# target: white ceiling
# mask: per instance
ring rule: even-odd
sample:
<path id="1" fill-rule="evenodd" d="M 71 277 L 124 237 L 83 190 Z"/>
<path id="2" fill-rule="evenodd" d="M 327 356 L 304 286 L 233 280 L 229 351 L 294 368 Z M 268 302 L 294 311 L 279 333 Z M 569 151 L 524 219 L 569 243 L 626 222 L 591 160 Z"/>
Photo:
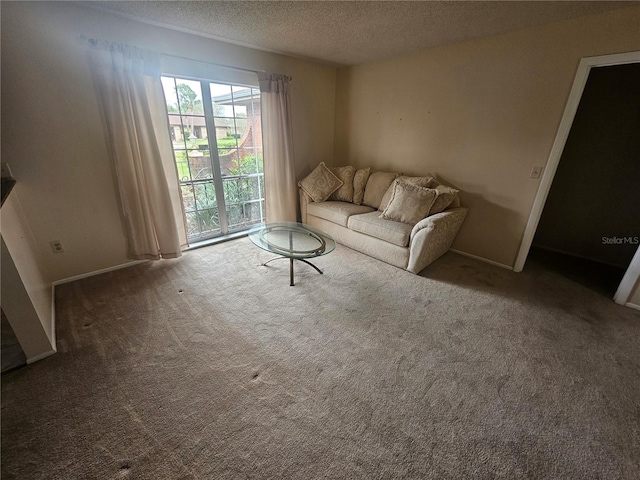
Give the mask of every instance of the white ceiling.
<path id="1" fill-rule="evenodd" d="M 388 58 L 425 48 L 486 36 L 629 6 L 635 2 L 587 1 L 355 1 L 237 1 L 100 1 L 79 3 L 150 23 L 273 52 L 340 65 L 354 65 Z"/>

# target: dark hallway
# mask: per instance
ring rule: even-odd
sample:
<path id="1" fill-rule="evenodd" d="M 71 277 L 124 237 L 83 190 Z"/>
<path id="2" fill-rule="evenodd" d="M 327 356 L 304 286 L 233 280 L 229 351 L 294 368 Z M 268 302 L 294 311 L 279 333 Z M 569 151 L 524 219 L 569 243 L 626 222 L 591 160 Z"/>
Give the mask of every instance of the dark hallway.
<path id="1" fill-rule="evenodd" d="M 612 298 L 616 291 L 625 273 L 626 269 L 621 267 L 613 266 L 590 260 L 539 248 L 537 247 L 532 247 L 529 256 L 529 261 L 532 261 L 546 268 L 607 297 Z"/>
<path id="2" fill-rule="evenodd" d="M 640 63 L 592 68 L 568 137 L 534 239 L 529 258 L 610 298 L 614 295 L 637 249 L 640 232 L 640 121 Z"/>

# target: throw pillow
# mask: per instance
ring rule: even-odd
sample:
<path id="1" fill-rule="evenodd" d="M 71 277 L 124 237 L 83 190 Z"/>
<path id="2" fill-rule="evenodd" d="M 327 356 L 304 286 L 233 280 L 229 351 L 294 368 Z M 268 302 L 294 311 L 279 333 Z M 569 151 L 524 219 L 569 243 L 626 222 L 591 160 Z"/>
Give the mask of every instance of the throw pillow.
<path id="1" fill-rule="evenodd" d="M 396 180 L 402 181 L 409 184 L 423 187 L 427 187 L 431 188 L 429 185 L 434 178 L 430 176 L 424 177 L 417 177 L 399 176 Z M 388 205 L 392 195 L 394 187 L 394 184 L 392 183 L 387 190 L 382 198 L 379 208 L 380 211 L 384 211 Z"/>
<path id="2" fill-rule="evenodd" d="M 430 179 L 426 187 L 429 188 L 435 189 L 440 183 L 438 182 L 433 174 L 428 174 L 427 177 L 430 178 Z"/>
<path id="3" fill-rule="evenodd" d="M 455 194 L 453 200 L 449 206 L 445 208 L 457 208 L 461 206 L 460 202 L 459 191 L 456 192 L 459 192 Z M 428 188 L 432 188 L 434 189 L 441 184 L 431 175 L 433 177 L 432 179 L 427 186 Z"/>
<path id="4" fill-rule="evenodd" d="M 429 216 L 443 211 L 453 203 L 456 198 L 459 191 L 450 187 L 445 186 L 440 184 L 435 189 L 437 193 L 437 196 L 434 202 L 429 211 Z"/>
<path id="5" fill-rule="evenodd" d="M 308 176 L 298 183 L 299 187 L 309 195 L 314 202 L 321 202 L 327 200 L 330 195 L 342 186 L 343 182 L 330 171 L 322 161 Z"/>
<path id="6" fill-rule="evenodd" d="M 365 187 L 370 174 L 370 168 L 365 169 L 359 169 L 355 172 L 353 182 L 354 191 L 353 196 L 353 203 L 360 206 L 363 202 Z"/>
<path id="7" fill-rule="evenodd" d="M 422 219 L 426 217 L 437 196 L 437 192 L 433 189 L 417 186 L 395 180 L 392 196 L 389 204 L 380 217 L 383 218 L 413 225 Z"/>
<path id="8" fill-rule="evenodd" d="M 330 195 L 329 200 L 343 201 L 352 203 L 354 191 L 353 181 L 355 172 L 355 168 L 351 166 L 344 167 L 329 167 L 332 173 L 338 177 L 344 184 Z"/>
<path id="9" fill-rule="evenodd" d="M 364 194 L 363 204 L 370 206 L 377 209 L 380 207 L 381 201 L 386 191 L 393 182 L 399 175 L 395 173 L 383 172 L 374 172 L 371 173 L 367 182 Z"/>

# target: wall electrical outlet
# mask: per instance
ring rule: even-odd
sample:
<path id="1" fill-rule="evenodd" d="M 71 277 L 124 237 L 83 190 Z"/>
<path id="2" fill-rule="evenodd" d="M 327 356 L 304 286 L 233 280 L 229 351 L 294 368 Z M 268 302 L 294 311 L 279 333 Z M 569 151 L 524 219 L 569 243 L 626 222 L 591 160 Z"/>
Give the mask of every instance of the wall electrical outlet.
<path id="1" fill-rule="evenodd" d="M 531 172 L 529 176 L 530 178 L 539 179 L 543 170 L 543 167 L 541 166 L 534 166 L 531 171 Z"/>
<path id="2" fill-rule="evenodd" d="M 54 253 L 61 253 L 65 251 L 62 242 L 59 240 L 55 240 L 49 242 L 52 249 Z"/>

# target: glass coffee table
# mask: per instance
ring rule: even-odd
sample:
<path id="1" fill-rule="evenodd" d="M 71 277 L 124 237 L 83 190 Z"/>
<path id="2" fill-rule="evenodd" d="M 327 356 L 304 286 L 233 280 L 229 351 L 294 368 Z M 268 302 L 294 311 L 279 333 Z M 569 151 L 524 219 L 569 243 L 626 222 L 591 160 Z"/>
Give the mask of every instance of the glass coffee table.
<path id="1" fill-rule="evenodd" d="M 294 287 L 294 260 L 298 260 L 312 267 L 321 274 L 323 273 L 320 269 L 306 259 L 313 258 L 327 254 L 335 249 L 335 241 L 327 234 L 317 229 L 301 223 L 289 222 L 278 222 L 274 223 L 267 223 L 249 230 L 249 238 L 254 244 L 263 249 L 280 256 L 261 264 L 264 266 L 273 261 L 284 258 L 290 259 L 290 285 Z"/>

